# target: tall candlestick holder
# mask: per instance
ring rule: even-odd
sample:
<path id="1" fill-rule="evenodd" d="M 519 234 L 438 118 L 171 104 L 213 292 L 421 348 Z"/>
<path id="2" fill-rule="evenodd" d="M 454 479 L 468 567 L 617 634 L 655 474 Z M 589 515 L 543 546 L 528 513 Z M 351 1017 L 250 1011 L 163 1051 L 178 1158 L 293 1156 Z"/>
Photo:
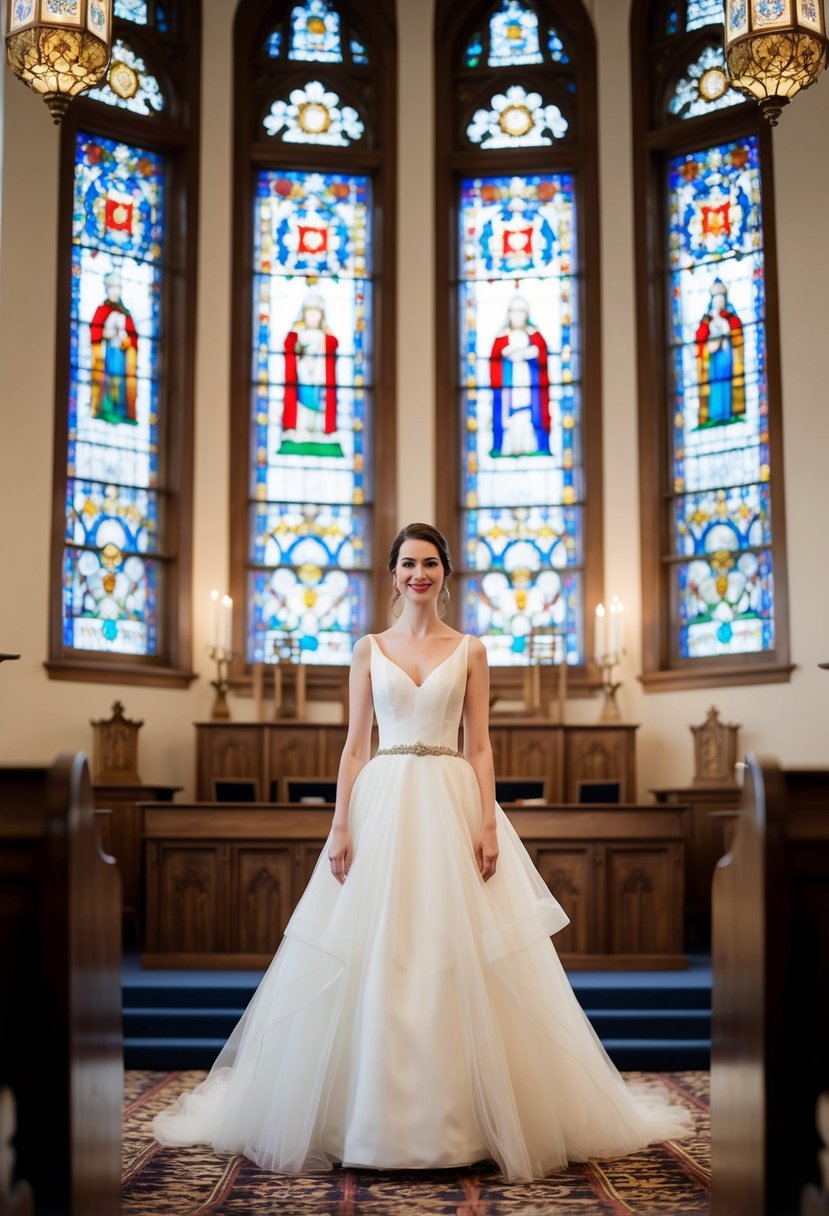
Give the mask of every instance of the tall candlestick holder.
<path id="1" fill-rule="evenodd" d="M 289 718 L 301 721 L 305 720 L 307 708 L 307 689 L 306 668 L 302 661 L 302 650 L 299 638 L 288 635 L 273 645 L 271 663 L 273 671 L 274 687 L 273 719 Z M 293 702 L 286 698 L 286 691 L 293 691 Z"/>
<path id="2" fill-rule="evenodd" d="M 621 686 L 621 682 L 613 679 L 614 668 L 618 666 L 622 657 L 622 652 L 599 655 L 596 660 L 601 672 L 601 684 L 603 696 L 602 708 L 600 714 L 600 722 L 615 722 L 621 720 L 621 715 L 616 698 L 617 693 Z"/>
<path id="3" fill-rule="evenodd" d="M 221 646 L 211 645 L 208 651 L 210 658 L 216 663 L 217 669 L 216 679 L 210 682 L 216 693 L 211 713 L 212 720 L 227 720 L 232 717 L 227 699 L 229 688 L 229 665 L 235 656 L 234 652 Z"/>

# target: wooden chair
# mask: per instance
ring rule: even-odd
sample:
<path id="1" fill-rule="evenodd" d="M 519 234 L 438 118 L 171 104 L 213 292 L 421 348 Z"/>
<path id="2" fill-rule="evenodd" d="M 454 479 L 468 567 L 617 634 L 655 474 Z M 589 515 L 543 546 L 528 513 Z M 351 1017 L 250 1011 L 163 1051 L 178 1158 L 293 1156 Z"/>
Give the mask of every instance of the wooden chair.
<path id="1" fill-rule="evenodd" d="M 6 961 L 0 1003 L 0 1084 L 10 1088 L 17 1103 L 16 1177 L 32 1185 L 38 1216 L 113 1216 L 120 1212 L 120 1163 L 123 1075 L 121 1000 L 121 884 L 114 862 L 98 853 L 88 767 L 84 755 L 61 755 L 50 768 L 0 768 L 0 956 Z"/>
<path id="2" fill-rule="evenodd" d="M 748 758 L 742 804 L 730 852 L 718 863 L 713 882 L 713 991 L 711 1105 L 712 1144 L 712 1209 L 715 1216 L 785 1216 L 796 1211 L 802 1186 L 817 1179 L 818 1138 L 815 1125 L 815 1103 L 829 1083 L 829 771 L 782 771 L 776 763 Z"/>

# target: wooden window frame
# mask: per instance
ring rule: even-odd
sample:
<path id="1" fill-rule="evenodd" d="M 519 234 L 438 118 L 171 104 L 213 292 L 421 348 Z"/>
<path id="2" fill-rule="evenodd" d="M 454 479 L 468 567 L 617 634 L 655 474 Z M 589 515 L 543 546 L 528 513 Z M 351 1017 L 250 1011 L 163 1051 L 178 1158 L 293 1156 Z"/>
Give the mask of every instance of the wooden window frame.
<path id="1" fill-rule="evenodd" d="M 436 460 L 438 525 L 446 532 L 454 553 L 461 553 L 461 422 L 456 384 L 459 361 L 456 287 L 458 191 L 461 178 L 479 173 L 573 172 L 576 182 L 580 287 L 579 311 L 581 346 L 581 432 L 584 484 L 582 629 L 585 662 L 568 668 L 569 696 L 590 696 L 599 685 L 592 659 L 594 619 L 591 607 L 603 599 L 604 560 L 602 446 L 602 358 L 597 83 L 597 56 L 594 26 L 581 0 L 528 0 L 545 22 L 563 33 L 579 91 L 573 111 L 577 129 L 574 145 L 505 150 L 456 149 L 454 136 L 458 118 L 456 99 L 466 80 L 482 80 L 487 72 L 502 74 L 506 68 L 464 70 L 458 66 L 460 53 L 478 18 L 481 27 L 496 6 L 476 0 L 436 0 L 435 37 L 436 307 Z M 493 665 L 490 672 L 493 693 L 501 700 L 523 700 L 523 668 Z M 516 67 L 516 80 L 529 69 Z M 459 622 L 457 606 L 452 621 Z"/>
<path id="2" fill-rule="evenodd" d="M 364 117 L 371 136 L 368 147 L 332 148 L 254 137 L 257 95 L 251 65 L 271 28 L 294 6 L 292 0 L 240 0 L 234 23 L 234 157 L 233 215 L 234 239 L 232 285 L 234 301 L 231 344 L 230 520 L 230 590 L 235 604 L 231 682 L 238 690 L 252 687 L 252 668 L 247 659 L 247 594 L 249 539 L 248 520 L 250 472 L 250 364 L 252 344 L 252 300 L 250 276 L 256 172 L 263 168 L 324 172 L 339 171 L 369 174 L 372 180 L 373 292 L 372 496 L 370 504 L 372 628 L 381 627 L 389 580 L 380 563 L 396 532 L 396 180 L 397 50 L 394 0 L 335 0 L 340 13 L 371 36 L 364 76 Z M 306 667 L 308 699 L 329 700 L 341 697 L 348 676 L 349 666 L 310 664 Z M 341 64 L 287 60 L 283 53 L 277 70 L 287 92 L 311 74 L 333 85 L 350 68 Z"/>
<path id="3" fill-rule="evenodd" d="M 168 36 L 121 19 L 114 22 L 113 39 L 121 36 L 146 57 L 148 70 L 158 74 L 171 108 L 168 113 L 148 117 L 81 96 L 71 104 L 62 124 L 60 148 L 56 388 L 51 559 L 49 658 L 44 665 L 51 679 L 178 688 L 185 688 L 197 677 L 192 668 L 191 577 L 192 561 L 195 311 L 198 228 L 201 0 L 181 0 L 176 17 L 182 27 Z M 167 157 L 169 198 L 164 313 L 162 409 L 165 431 L 160 443 L 161 487 L 165 525 L 161 542 L 165 570 L 163 602 L 159 605 L 159 653 L 155 656 L 130 656 L 65 648 L 62 638 L 62 577 L 65 525 L 68 402 L 71 377 L 69 337 L 71 314 L 72 223 L 76 134 L 80 131 L 145 147 Z"/>
<path id="4" fill-rule="evenodd" d="M 711 26 L 660 40 L 654 53 L 657 0 L 633 0 L 630 28 L 631 43 L 634 185 L 635 232 L 642 607 L 642 686 L 651 691 L 787 682 L 791 674 L 787 574 L 777 264 L 771 130 L 756 105 L 749 103 L 674 122 L 662 119 L 668 87 L 696 46 L 710 40 Z M 763 243 L 766 308 L 765 328 L 768 399 L 775 640 L 774 651 L 710 658 L 674 658 L 676 626 L 671 610 L 670 561 L 664 556 L 672 550 L 667 504 L 670 498 L 666 344 L 666 307 L 661 288 L 665 275 L 665 167 L 667 158 L 717 143 L 754 135 L 759 139 L 762 180 Z"/>

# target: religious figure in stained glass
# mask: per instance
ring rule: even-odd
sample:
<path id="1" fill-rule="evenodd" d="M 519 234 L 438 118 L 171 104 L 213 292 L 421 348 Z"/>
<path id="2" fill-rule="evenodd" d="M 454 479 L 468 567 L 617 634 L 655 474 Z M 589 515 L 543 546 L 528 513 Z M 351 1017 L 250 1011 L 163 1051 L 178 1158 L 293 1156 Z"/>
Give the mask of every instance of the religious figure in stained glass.
<path id="1" fill-rule="evenodd" d="M 540 331 L 531 321 L 529 306 L 524 296 L 516 295 L 509 302 L 506 324 L 492 345 L 490 374 L 493 393 L 493 441 L 492 456 L 515 456 L 533 454 L 550 454 L 550 423 L 548 357 L 547 345 Z"/>
<path id="2" fill-rule="evenodd" d="M 106 299 L 95 311 L 90 326 L 90 335 L 92 362 L 91 375 L 91 416 L 113 424 L 126 423 L 136 424 L 138 336 L 131 312 L 121 300 L 122 277 L 118 271 L 114 271 L 105 277 Z"/>
<path id="3" fill-rule="evenodd" d="M 289 331 L 284 343 L 285 365 L 285 391 L 282 414 L 283 440 L 279 449 L 279 454 L 343 456 L 343 449 L 335 437 L 337 422 L 336 356 L 338 340 L 325 323 L 325 301 L 319 293 L 311 293 L 303 300 L 301 317 Z"/>
<path id="4" fill-rule="evenodd" d="M 728 300 L 728 291 L 723 281 L 718 278 L 712 283 L 710 304 L 696 331 L 697 361 L 699 380 L 699 427 L 722 426 L 736 421 L 745 414 L 745 381 L 743 357 L 743 328 L 741 320 Z"/>

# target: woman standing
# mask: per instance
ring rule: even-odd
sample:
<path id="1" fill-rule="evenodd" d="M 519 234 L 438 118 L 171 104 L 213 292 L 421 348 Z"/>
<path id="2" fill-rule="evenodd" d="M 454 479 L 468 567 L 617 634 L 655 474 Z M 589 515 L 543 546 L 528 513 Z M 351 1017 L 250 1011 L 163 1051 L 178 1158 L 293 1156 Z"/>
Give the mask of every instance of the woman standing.
<path id="1" fill-rule="evenodd" d="M 349 730 L 339 770 L 336 809 L 328 842 L 268 972 L 205 1082 L 156 1118 L 154 1132 L 162 1144 L 212 1143 L 217 1150 L 244 1153 L 265 1169 L 290 1173 L 329 1168 L 334 1163 L 383 1169 L 444 1168 L 493 1157 L 510 1180 L 538 1177 L 586 1158 L 616 1156 L 688 1131 L 688 1113 L 669 1105 L 661 1090 L 636 1092 L 625 1085 L 582 1012 L 549 938 L 569 921 L 549 892 L 496 800 L 488 724 L 489 683 L 485 649 L 478 640 L 452 630 L 440 620 L 452 567 L 445 538 L 428 524 L 411 524 L 395 538 L 389 558 L 394 600 L 403 606 L 393 627 L 356 643 L 350 679 Z M 381 747 L 370 757 L 372 716 L 377 715 Z"/>

